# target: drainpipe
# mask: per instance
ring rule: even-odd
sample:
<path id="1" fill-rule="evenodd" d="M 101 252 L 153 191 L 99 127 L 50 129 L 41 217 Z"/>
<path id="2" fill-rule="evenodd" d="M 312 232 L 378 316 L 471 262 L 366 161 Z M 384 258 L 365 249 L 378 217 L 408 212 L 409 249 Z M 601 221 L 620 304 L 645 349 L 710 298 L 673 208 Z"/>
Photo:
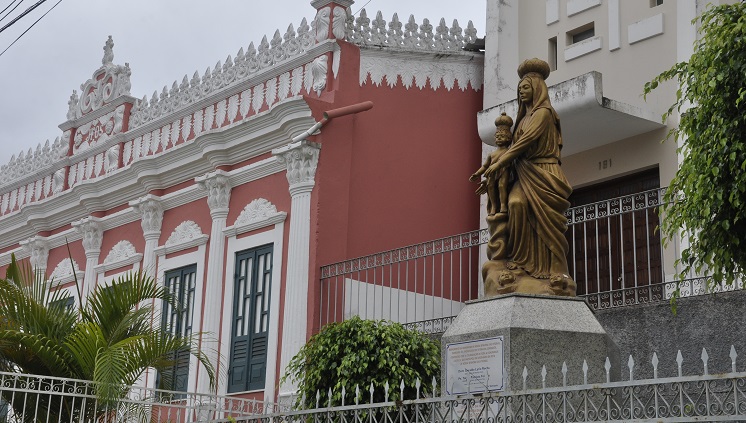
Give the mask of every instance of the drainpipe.
<path id="1" fill-rule="evenodd" d="M 319 120 L 306 131 L 292 138 L 292 142 L 297 142 L 307 138 L 308 136 L 316 134 L 320 129 L 323 126 L 329 121 L 335 118 L 358 113 L 369 110 L 373 107 L 373 102 L 369 101 L 359 103 L 323 112 L 323 119 Z"/>

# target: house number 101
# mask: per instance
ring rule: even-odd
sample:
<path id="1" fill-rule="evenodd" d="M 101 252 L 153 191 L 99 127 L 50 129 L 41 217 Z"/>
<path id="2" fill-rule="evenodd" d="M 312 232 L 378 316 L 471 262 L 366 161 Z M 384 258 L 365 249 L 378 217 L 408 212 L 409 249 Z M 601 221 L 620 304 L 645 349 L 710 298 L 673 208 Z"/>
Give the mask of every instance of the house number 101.
<path id="1" fill-rule="evenodd" d="M 611 167 L 612 165 L 612 159 L 610 158 L 602 161 L 600 161 L 598 163 L 598 168 L 599 170 L 603 170 Z"/>

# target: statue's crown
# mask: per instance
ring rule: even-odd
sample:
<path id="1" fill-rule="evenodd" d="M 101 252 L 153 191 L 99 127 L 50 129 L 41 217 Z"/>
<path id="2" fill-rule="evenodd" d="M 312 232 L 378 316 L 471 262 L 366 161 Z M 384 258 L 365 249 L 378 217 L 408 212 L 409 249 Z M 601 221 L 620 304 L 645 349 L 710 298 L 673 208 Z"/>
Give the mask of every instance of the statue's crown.
<path id="1" fill-rule="evenodd" d="M 550 73 L 550 68 L 547 62 L 537 58 L 529 59 L 522 62 L 518 69 L 518 74 L 521 79 L 525 76 L 530 73 L 535 73 L 539 75 L 546 80 Z"/>
<path id="2" fill-rule="evenodd" d="M 513 120 L 509 115 L 508 117 L 504 111 L 495 121 L 495 125 L 498 127 L 507 127 L 509 128 L 513 126 Z"/>

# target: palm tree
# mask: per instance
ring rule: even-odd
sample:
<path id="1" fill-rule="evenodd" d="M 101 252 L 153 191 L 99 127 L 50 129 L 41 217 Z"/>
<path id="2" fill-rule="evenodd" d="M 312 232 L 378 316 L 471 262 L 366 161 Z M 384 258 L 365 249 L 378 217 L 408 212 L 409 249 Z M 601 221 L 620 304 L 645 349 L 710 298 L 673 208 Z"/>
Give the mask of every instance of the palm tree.
<path id="1" fill-rule="evenodd" d="M 4 279 L 0 279 L 0 371 L 88 380 L 93 382 L 99 410 L 104 409 L 126 395 L 146 369 L 153 368 L 163 373 L 175 364 L 173 358 L 179 356 L 181 351 L 190 351 L 206 368 L 213 386 L 215 381 L 214 367 L 191 339 L 174 335 L 153 325 L 154 301 L 164 301 L 174 307 L 178 306 L 166 290 L 141 272 L 127 274 L 105 289 L 98 287 L 88 296 L 85 306 L 65 307 L 62 290 L 52 290 L 52 284 L 25 264 L 19 264 L 13 256 Z M 65 404 L 66 399 L 58 398 L 54 404 L 29 404 L 34 407 L 42 407 L 51 413 L 59 413 L 62 422 L 92 416 L 93 410 L 81 410 L 78 405 Z M 4 397 L 19 415 L 23 413 L 24 404 L 14 404 L 10 394 Z"/>

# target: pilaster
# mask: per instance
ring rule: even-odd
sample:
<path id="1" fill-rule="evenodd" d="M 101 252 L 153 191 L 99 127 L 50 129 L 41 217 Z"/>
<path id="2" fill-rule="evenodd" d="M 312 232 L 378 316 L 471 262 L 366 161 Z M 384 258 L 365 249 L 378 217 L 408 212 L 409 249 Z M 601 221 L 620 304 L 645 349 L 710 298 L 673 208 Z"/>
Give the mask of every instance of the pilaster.
<path id="1" fill-rule="evenodd" d="M 155 250 L 158 246 L 158 242 L 160 237 L 164 210 L 159 197 L 152 195 L 148 195 L 130 203 L 130 206 L 141 216 L 141 225 L 145 242 L 142 266 L 143 272 L 147 275 L 154 278 L 156 277 L 156 257 Z"/>
<path id="2" fill-rule="evenodd" d="M 30 263 L 36 274 L 42 277 L 46 275 L 47 264 L 49 252 L 49 244 L 46 238 L 34 236 L 20 243 L 23 249 L 29 253 Z"/>
<path id="3" fill-rule="evenodd" d="M 201 332 L 205 334 L 201 339 L 201 349 L 212 363 L 217 367 L 218 359 L 218 345 L 217 341 L 220 330 L 220 317 L 224 292 L 223 267 L 225 252 L 225 238 L 223 230 L 226 226 L 226 221 L 229 209 L 231 186 L 226 172 L 219 170 L 194 179 L 200 188 L 207 191 L 207 201 L 212 219 L 207 266 L 207 275 L 205 283 L 204 309 Z M 202 393 L 211 392 L 209 385 L 209 379 L 204 367 L 199 365 L 198 372 L 197 392 Z"/>
<path id="4" fill-rule="evenodd" d="M 97 277 L 95 267 L 99 264 L 99 260 L 103 235 L 103 230 L 98 218 L 92 217 L 88 217 L 72 223 L 76 231 L 82 235 L 82 242 L 86 257 L 86 262 L 83 287 L 82 288 L 82 296 L 81 300 L 85 303 L 88 295 L 92 292 L 95 287 Z"/>
<path id="5" fill-rule="evenodd" d="M 281 364 L 280 371 L 283 373 L 288 363 L 306 342 L 307 332 L 308 285 L 309 279 L 309 262 L 311 199 L 311 193 L 315 184 L 315 174 L 318 164 L 320 145 L 306 140 L 301 141 L 272 151 L 278 160 L 287 166 L 287 177 L 291 199 L 289 242 L 287 260 L 287 272 L 285 280 L 285 296 L 281 350 Z M 287 381 L 280 389 L 280 398 L 286 398 L 294 394 L 296 387 Z"/>

